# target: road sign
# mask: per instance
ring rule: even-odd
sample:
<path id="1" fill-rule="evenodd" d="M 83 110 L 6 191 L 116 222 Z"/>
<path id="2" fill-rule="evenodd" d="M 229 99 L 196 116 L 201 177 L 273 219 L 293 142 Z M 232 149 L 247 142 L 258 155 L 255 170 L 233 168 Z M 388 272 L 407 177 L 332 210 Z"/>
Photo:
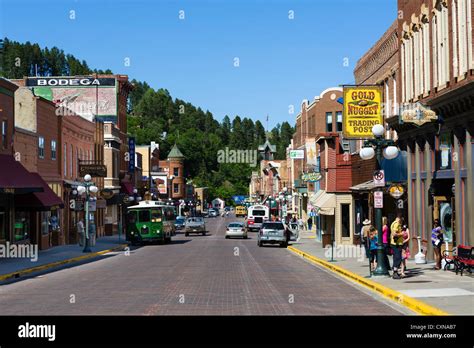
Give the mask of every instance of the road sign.
<path id="1" fill-rule="evenodd" d="M 374 208 L 383 208 L 383 191 L 375 191 L 374 194 Z"/>
<path id="2" fill-rule="evenodd" d="M 385 179 L 384 170 L 376 170 L 378 171 L 374 171 L 373 179 L 375 188 L 376 187 L 384 187 L 385 185 Z"/>

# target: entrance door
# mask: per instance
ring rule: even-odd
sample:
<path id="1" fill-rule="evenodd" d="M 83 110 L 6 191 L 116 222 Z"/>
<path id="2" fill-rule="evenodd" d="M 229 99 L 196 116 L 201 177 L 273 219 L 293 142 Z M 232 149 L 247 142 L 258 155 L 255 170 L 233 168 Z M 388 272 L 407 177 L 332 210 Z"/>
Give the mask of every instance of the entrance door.
<path id="1" fill-rule="evenodd" d="M 446 243 L 448 243 L 447 248 L 452 249 L 455 238 L 453 211 L 453 206 L 451 200 L 445 196 L 434 196 L 433 217 L 435 219 L 439 219 L 442 228 L 444 232 L 443 236 L 444 240 L 442 250 L 445 250 L 446 246 Z"/>

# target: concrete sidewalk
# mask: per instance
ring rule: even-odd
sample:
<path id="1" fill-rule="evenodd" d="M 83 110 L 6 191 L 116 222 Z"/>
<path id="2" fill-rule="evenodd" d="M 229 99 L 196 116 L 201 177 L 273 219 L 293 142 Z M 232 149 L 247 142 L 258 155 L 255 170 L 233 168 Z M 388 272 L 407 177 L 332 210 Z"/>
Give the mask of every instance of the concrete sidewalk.
<path id="1" fill-rule="evenodd" d="M 434 270 L 434 263 L 421 264 L 415 264 L 414 260 L 408 260 L 406 274 L 406 278 L 397 280 L 387 277 L 370 277 L 369 265 L 369 261 L 363 253 L 363 258 L 341 256 L 341 250 L 337 256 L 337 249 L 335 249 L 332 264 L 360 276 L 368 279 L 388 288 L 399 292 L 412 298 L 416 299 L 450 314 L 459 315 L 474 315 L 474 277 L 467 272 L 462 276 L 456 275 L 454 271 Z M 317 258 L 327 261 L 331 260 L 331 255 L 322 248 L 322 244 L 318 242 L 312 237 L 310 232 L 306 232 L 300 236 L 299 241 L 290 243 L 292 247 L 304 252 Z M 393 257 L 389 256 L 391 266 Z"/>
<path id="2" fill-rule="evenodd" d="M 57 246 L 46 250 L 42 250 L 38 251 L 37 259 L 35 262 L 30 258 L 0 258 L 0 281 L 10 278 L 20 276 L 24 274 L 39 271 L 43 271 L 49 268 L 57 267 L 68 263 L 97 257 L 109 250 L 121 249 L 126 243 L 123 235 L 119 238 L 117 234 L 112 236 L 104 236 L 97 239 L 95 246 L 91 247 L 92 253 L 82 253 L 83 248 L 77 244 Z"/>

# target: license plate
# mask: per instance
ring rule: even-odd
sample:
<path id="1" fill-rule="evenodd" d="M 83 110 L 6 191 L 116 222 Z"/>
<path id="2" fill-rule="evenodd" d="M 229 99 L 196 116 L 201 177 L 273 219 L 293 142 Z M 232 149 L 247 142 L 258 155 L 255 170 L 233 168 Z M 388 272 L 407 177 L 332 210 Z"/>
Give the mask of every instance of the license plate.
<path id="1" fill-rule="evenodd" d="M 274 236 L 276 236 L 280 234 L 277 232 L 270 232 L 267 234 Z"/>

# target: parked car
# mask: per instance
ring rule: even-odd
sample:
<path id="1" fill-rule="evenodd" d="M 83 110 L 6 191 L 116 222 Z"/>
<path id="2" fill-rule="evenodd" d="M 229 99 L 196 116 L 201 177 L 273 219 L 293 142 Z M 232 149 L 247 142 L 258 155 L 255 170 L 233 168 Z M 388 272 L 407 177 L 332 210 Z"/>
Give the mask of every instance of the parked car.
<path id="1" fill-rule="evenodd" d="M 280 244 L 281 247 L 288 247 L 288 237 L 286 229 L 282 222 L 264 222 L 259 232 L 257 238 L 257 243 L 260 248 L 264 243 L 275 244 Z"/>
<path id="2" fill-rule="evenodd" d="M 176 230 L 180 230 L 184 229 L 185 225 L 186 218 L 183 216 L 177 216 L 175 222 L 175 228 Z"/>
<path id="3" fill-rule="evenodd" d="M 218 214 L 217 210 L 213 209 L 209 209 L 209 217 L 217 217 L 218 215 Z"/>
<path id="4" fill-rule="evenodd" d="M 199 233 L 203 235 L 203 236 L 206 235 L 206 229 L 204 219 L 201 217 L 189 217 L 191 218 L 186 219 L 185 226 L 185 236 L 189 236 L 190 233 Z"/>
<path id="5" fill-rule="evenodd" d="M 225 238 L 227 239 L 231 237 L 240 237 L 246 239 L 248 238 L 246 229 L 243 223 L 241 222 L 233 222 L 229 223 L 226 229 Z"/>

